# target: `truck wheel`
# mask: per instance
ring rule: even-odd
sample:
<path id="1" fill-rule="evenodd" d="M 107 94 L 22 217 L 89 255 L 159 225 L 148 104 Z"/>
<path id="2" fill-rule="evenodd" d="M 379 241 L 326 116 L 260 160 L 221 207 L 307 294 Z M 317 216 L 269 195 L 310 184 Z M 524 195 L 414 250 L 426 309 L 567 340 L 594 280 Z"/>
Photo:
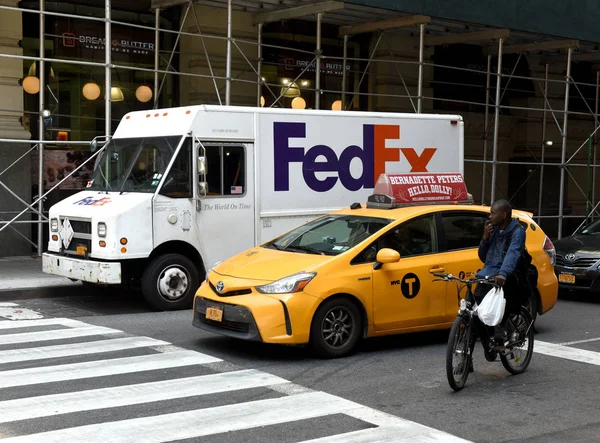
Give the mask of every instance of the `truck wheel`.
<path id="1" fill-rule="evenodd" d="M 314 352 L 321 357 L 330 358 L 336 358 L 345 356 L 353 352 L 360 339 L 362 330 L 362 320 L 357 306 L 350 300 L 343 298 L 336 297 L 326 300 L 317 310 L 312 321 L 310 333 L 310 344 Z"/>
<path id="2" fill-rule="evenodd" d="M 149 265 L 144 272 L 142 278 L 142 293 L 146 301 L 158 310 L 178 310 L 190 308 L 192 305 L 195 293 L 199 286 L 199 278 L 198 271 L 192 261 L 186 257 L 178 254 L 167 254 L 155 258 Z"/>

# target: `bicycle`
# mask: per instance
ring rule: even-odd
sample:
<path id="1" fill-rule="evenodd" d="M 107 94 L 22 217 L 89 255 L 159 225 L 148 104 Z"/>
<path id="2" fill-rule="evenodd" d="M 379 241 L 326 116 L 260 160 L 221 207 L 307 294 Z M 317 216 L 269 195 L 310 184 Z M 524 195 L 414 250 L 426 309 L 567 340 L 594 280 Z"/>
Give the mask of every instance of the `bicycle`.
<path id="1" fill-rule="evenodd" d="M 496 286 L 491 278 L 482 278 L 462 279 L 451 274 L 432 273 L 438 278 L 433 281 L 455 281 L 457 288 L 459 304 L 458 314 L 451 328 L 446 351 L 446 372 L 449 384 L 453 390 L 459 391 L 465 386 L 472 363 L 472 356 L 477 336 L 480 338 L 486 360 L 492 362 L 499 356 L 504 367 L 510 373 L 515 375 L 524 372 L 529 365 L 533 354 L 534 336 L 533 321 L 527 309 L 523 306 L 518 313 L 509 315 L 506 323 L 507 341 L 499 345 L 489 334 L 488 327 L 479 318 L 477 314 L 477 304 L 472 289 L 473 284 L 489 284 Z M 461 292 L 466 286 L 467 290 L 465 298 L 461 298 Z"/>

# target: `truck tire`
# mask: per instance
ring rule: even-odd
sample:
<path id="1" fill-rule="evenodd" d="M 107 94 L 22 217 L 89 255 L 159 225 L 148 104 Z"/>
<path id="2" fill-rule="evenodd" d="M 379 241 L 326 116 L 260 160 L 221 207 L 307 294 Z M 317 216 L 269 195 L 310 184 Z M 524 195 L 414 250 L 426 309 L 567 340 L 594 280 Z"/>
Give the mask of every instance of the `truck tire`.
<path id="1" fill-rule="evenodd" d="M 199 286 L 199 273 L 192 261 L 183 255 L 171 253 L 156 257 L 145 270 L 142 277 L 142 293 L 145 300 L 156 309 L 164 311 L 186 309 L 192 306 L 195 293 Z"/>

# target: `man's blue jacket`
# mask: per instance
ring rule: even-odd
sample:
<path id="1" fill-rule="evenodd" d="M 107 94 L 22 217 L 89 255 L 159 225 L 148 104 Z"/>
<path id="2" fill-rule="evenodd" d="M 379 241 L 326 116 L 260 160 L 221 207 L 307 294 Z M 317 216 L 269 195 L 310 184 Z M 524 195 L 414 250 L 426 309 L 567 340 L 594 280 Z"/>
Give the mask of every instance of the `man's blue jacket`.
<path id="1" fill-rule="evenodd" d="M 518 219 L 514 218 L 503 232 L 496 226 L 488 241 L 482 239 L 480 243 L 478 253 L 480 260 L 484 263 L 484 267 L 477 274 L 477 278 L 490 277 L 500 274 L 507 277 L 514 271 L 518 261 L 524 250 L 525 244 L 525 230 L 520 227 Z M 510 238 L 510 245 L 507 244 Z"/>

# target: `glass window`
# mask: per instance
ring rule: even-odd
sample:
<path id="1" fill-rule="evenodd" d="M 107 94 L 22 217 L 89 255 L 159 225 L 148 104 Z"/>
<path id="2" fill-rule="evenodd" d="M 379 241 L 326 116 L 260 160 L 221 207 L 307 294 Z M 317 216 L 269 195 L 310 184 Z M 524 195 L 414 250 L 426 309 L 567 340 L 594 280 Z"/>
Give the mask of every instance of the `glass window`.
<path id="1" fill-rule="evenodd" d="M 178 155 L 170 169 L 161 189 L 160 194 L 173 198 L 192 198 L 192 180 L 191 145 L 192 147 L 191 138 L 188 137 L 184 142 Z"/>
<path id="2" fill-rule="evenodd" d="M 477 248 L 482 238 L 485 222 L 488 218 L 488 213 L 450 213 L 442 214 L 443 227 L 445 232 L 446 240 L 446 246 L 448 251 L 471 248 Z"/>
<path id="3" fill-rule="evenodd" d="M 241 195 L 245 194 L 246 190 L 245 185 L 246 181 L 245 172 L 245 148 L 242 146 L 211 146 L 206 146 L 207 166 L 207 173 L 206 180 L 208 184 L 208 196 L 218 196 Z"/>
<path id="4" fill-rule="evenodd" d="M 426 216 L 406 222 L 392 229 L 370 245 L 357 256 L 351 263 L 356 264 L 375 262 L 378 251 L 384 248 L 389 248 L 398 251 L 402 258 L 438 252 L 435 224 L 433 216 Z"/>
<path id="5" fill-rule="evenodd" d="M 302 252 L 325 255 L 337 255 L 350 249 L 371 236 L 390 223 L 390 220 L 380 218 L 344 215 L 324 216 L 299 227 L 271 242 L 266 244 L 265 247 L 294 252 Z"/>

